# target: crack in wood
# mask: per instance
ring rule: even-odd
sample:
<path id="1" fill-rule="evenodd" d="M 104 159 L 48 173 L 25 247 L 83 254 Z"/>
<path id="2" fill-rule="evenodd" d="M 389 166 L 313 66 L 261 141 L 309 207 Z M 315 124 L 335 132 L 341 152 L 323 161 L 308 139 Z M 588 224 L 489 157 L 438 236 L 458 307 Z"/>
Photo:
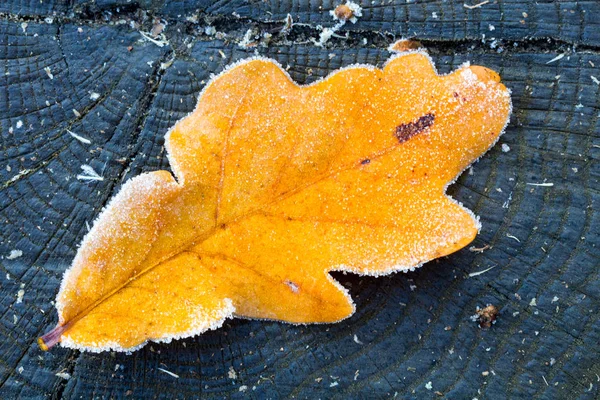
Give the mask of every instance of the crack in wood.
<path id="1" fill-rule="evenodd" d="M 499 37 L 487 41 L 481 37 L 466 36 L 460 39 L 433 38 L 419 38 L 419 40 L 428 50 L 437 54 L 452 54 L 467 50 L 478 53 L 498 53 L 498 47 L 502 47 L 504 53 L 568 53 L 573 52 L 595 54 L 600 54 L 600 46 L 570 41 L 550 36 L 517 39 Z M 196 19 L 203 21 L 209 21 L 216 31 L 225 33 L 227 41 L 240 42 L 248 30 L 255 30 L 260 33 L 273 34 L 268 46 L 282 46 L 282 47 L 311 44 L 310 39 L 318 39 L 323 28 L 305 23 L 295 24 L 287 34 L 277 34 L 285 27 L 285 21 L 268 21 L 258 20 L 248 17 L 236 17 L 228 15 L 199 12 Z M 54 23 L 60 24 L 85 24 L 92 27 L 114 26 L 115 21 L 126 19 L 136 21 L 136 11 L 141 10 L 147 14 L 147 21 L 143 23 L 146 30 L 150 30 L 149 22 L 156 18 L 165 20 L 169 25 L 177 25 L 185 28 L 177 31 L 165 30 L 168 40 L 192 37 L 197 40 L 212 41 L 216 38 L 203 32 L 201 24 L 163 16 L 151 10 L 138 9 L 134 7 L 134 11 L 114 13 L 108 21 L 101 13 L 80 12 L 72 16 L 56 15 Z M 369 44 L 367 47 L 385 48 L 397 40 L 397 35 L 391 32 L 383 32 L 376 30 L 363 29 L 359 31 L 348 30 L 344 32 L 348 37 L 332 37 L 325 47 L 332 49 L 365 47 L 362 41 L 366 38 Z M 42 16 L 0 13 L 0 20 L 20 22 L 45 23 Z"/>

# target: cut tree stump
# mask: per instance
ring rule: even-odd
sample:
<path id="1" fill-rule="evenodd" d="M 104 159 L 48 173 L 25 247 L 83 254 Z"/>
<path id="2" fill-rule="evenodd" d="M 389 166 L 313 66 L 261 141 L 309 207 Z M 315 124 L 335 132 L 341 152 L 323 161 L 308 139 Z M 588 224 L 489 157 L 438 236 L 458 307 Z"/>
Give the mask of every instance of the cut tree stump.
<path id="1" fill-rule="evenodd" d="M 314 44 L 323 28 L 335 25 L 329 12 L 340 2 L 279 1 L 49 0 L 4 0 L 0 5 L 0 222 L 0 285 L 2 308 L 0 331 L 0 398 L 285 398 L 490 398 L 542 398 L 591 399 L 600 397 L 600 133 L 600 2 L 594 1 L 391 1 L 364 1 L 362 15 L 356 24 L 347 23 L 322 48 Z M 193 109 L 206 80 L 232 62 L 258 54 L 278 60 L 298 83 L 309 83 L 338 68 L 356 63 L 382 65 L 390 55 L 386 48 L 399 37 L 416 37 L 428 50 L 442 74 L 468 61 L 497 70 L 513 93 L 514 113 L 501 141 L 450 188 L 450 194 L 480 215 L 484 227 L 471 246 L 412 272 L 377 279 L 337 274 L 357 303 L 357 313 L 349 319 L 334 325 L 294 326 L 276 322 L 229 320 L 221 329 L 168 344 L 151 344 L 130 355 L 119 353 L 82 353 L 57 347 L 44 354 L 35 343 L 38 336 L 58 322 L 53 303 L 60 281 L 89 225 L 126 180 L 146 170 L 169 169 L 163 145 L 167 129 Z M 490 303 L 498 307 L 497 323 L 484 330 L 470 317 Z M 77 180 L 84 164 L 90 165 L 104 180 Z M 163 21 L 164 33 L 151 42 L 141 35 Z M 297 25 L 285 27 L 288 13 Z M 251 45 L 239 47 L 245 36 Z"/>

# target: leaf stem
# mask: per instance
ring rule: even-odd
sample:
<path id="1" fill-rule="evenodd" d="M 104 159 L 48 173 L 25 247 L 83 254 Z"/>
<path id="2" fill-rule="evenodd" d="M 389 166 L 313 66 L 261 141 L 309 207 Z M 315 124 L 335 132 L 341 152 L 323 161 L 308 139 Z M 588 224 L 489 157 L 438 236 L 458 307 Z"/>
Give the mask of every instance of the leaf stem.
<path id="1" fill-rule="evenodd" d="M 42 336 L 38 338 L 37 342 L 39 346 L 43 351 L 47 351 L 54 346 L 59 342 L 62 335 L 68 326 L 65 325 L 57 325 L 56 327 Z"/>

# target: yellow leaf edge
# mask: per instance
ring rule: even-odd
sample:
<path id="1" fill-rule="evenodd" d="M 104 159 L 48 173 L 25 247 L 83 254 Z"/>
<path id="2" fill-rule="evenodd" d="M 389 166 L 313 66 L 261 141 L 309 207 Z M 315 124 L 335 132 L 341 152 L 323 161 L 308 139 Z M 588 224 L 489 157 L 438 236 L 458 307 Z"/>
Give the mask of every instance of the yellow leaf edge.
<path id="1" fill-rule="evenodd" d="M 436 75 L 440 77 L 451 74 L 469 67 L 471 62 L 465 62 L 455 69 L 445 74 L 439 74 L 434 62 L 425 49 L 419 49 L 402 52 L 389 50 L 392 54 L 381 68 L 370 64 L 355 63 L 335 70 L 331 73 L 308 84 L 298 84 L 282 66 L 275 60 L 267 57 L 257 56 L 249 57 L 232 63 L 226 66 L 220 73 L 211 75 L 210 79 L 198 95 L 195 108 L 172 125 L 165 135 L 165 147 L 167 151 L 167 158 L 171 167 L 175 184 L 184 185 L 184 180 L 177 162 L 171 155 L 169 138 L 175 127 L 180 121 L 188 117 L 196 111 L 205 92 L 215 81 L 235 68 L 254 61 L 260 61 L 272 63 L 295 85 L 300 88 L 306 88 L 320 83 L 343 71 L 353 69 L 383 70 L 388 64 L 397 59 L 417 54 L 425 57 L 432 67 Z M 287 321 L 237 316 L 231 299 L 225 298 L 223 307 L 217 311 L 218 318 L 207 325 L 198 326 L 184 332 L 161 338 L 150 338 L 139 344 L 128 348 L 122 347 L 117 343 L 109 342 L 93 347 L 81 345 L 62 333 L 68 329 L 67 325 L 58 326 L 36 340 L 42 350 L 46 351 L 55 344 L 60 343 L 61 347 L 96 353 L 111 351 L 131 353 L 142 348 L 150 342 L 159 343 L 169 343 L 173 340 L 196 336 L 210 330 L 215 330 L 221 327 L 227 318 L 235 318 L 282 322 L 294 325 L 307 325 L 307 323 L 296 323 Z M 370 276 L 377 277 L 390 275 L 394 273 L 414 271 L 430 260 L 411 265 L 395 265 L 383 270 L 374 271 L 364 270 L 360 271 L 347 265 L 340 265 L 324 270 L 327 279 L 342 292 L 347 299 L 352 308 L 352 312 L 345 317 L 333 322 L 312 322 L 309 324 L 327 324 L 340 322 L 353 316 L 356 311 L 356 306 L 348 290 L 331 276 L 328 272 L 334 271 L 354 273 L 363 276 Z M 513 111 L 513 107 L 510 88 L 506 88 L 509 104 L 509 108 L 505 123 L 496 138 L 480 156 L 457 173 L 455 177 L 444 186 L 444 196 L 470 215 L 477 229 L 477 235 L 481 230 L 482 226 L 479 216 L 446 193 L 447 189 L 469 168 L 485 155 L 499 140 L 504 133 L 509 123 Z M 83 247 L 93 232 L 95 227 L 112 208 L 119 195 L 127 191 L 127 187 L 138 178 L 149 175 L 144 172 L 126 182 L 120 190 L 102 210 L 94 221 L 91 230 L 84 236 L 79 247 Z M 60 299 L 60 294 L 66 286 L 73 272 L 73 263 L 64 273 L 55 302 L 55 306 L 59 314 L 64 307 Z"/>

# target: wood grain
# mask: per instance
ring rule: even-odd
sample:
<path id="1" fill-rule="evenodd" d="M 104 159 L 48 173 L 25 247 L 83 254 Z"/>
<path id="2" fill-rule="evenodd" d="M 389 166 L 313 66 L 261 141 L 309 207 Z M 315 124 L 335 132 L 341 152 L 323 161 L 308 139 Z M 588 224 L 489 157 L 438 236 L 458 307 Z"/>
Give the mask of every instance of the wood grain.
<path id="1" fill-rule="evenodd" d="M 600 198 L 600 87 L 591 77 L 600 78 L 600 7 L 596 1 L 538 2 L 497 1 L 469 11 L 461 2 L 400 2 L 369 4 L 356 25 L 348 24 L 338 33 L 350 32 L 348 39 L 334 38 L 322 49 L 308 40 L 319 36 L 318 25 L 331 26 L 331 2 L 188 2 L 142 1 L 128 5 L 123 1 L 49 1 L 11 0 L 0 5 L 0 222 L 0 303 L 0 398 L 220 398 L 224 397 L 279 398 L 362 398 L 366 397 L 437 398 L 436 391 L 448 398 L 597 398 L 600 394 L 600 335 L 599 216 L 597 204 Z M 464 250 L 411 273 L 376 279 L 336 274 L 350 290 L 359 310 L 352 318 L 335 325 L 293 326 L 272 322 L 233 320 L 215 332 L 165 345 L 151 345 L 133 354 L 83 354 L 62 349 L 43 354 L 34 342 L 39 334 L 57 322 L 53 302 L 64 270 L 69 264 L 87 227 L 125 180 L 144 171 L 168 169 L 162 142 L 167 129 L 192 110 L 207 79 L 233 61 L 258 53 L 278 60 L 299 83 L 311 82 L 340 67 L 355 63 L 382 64 L 390 55 L 384 48 L 397 36 L 416 36 L 428 48 L 442 74 L 468 61 L 497 70 L 513 92 L 514 110 L 511 124 L 497 145 L 449 189 L 452 195 L 480 215 L 484 228 L 473 244 L 484 252 Z M 168 22 L 164 48 L 144 40 L 128 23 L 133 20 L 149 31 L 154 15 Z M 485 331 L 469 318 L 489 302 L 500 309 L 496 325 Z M 237 45 L 248 29 L 274 34 L 270 44 L 244 49 Z M 86 182 L 77 179 L 82 164 L 90 164 L 105 180 Z M 295 26 L 287 37 L 278 34 L 287 13 L 306 25 Z M 208 22 L 226 35 L 220 39 L 203 31 Z M 74 139 L 67 130 L 91 140 L 89 145 Z M 22 256 L 10 259 L 11 250 L 22 250 Z M 54 374 L 61 372 L 71 374 L 69 381 Z M 492 267 L 487 273 L 472 277 L 468 275 Z M 44 19 L 56 12 L 50 24 Z M 563 59 L 547 63 L 562 53 Z M 553 186 L 528 185 L 551 182 Z"/>

